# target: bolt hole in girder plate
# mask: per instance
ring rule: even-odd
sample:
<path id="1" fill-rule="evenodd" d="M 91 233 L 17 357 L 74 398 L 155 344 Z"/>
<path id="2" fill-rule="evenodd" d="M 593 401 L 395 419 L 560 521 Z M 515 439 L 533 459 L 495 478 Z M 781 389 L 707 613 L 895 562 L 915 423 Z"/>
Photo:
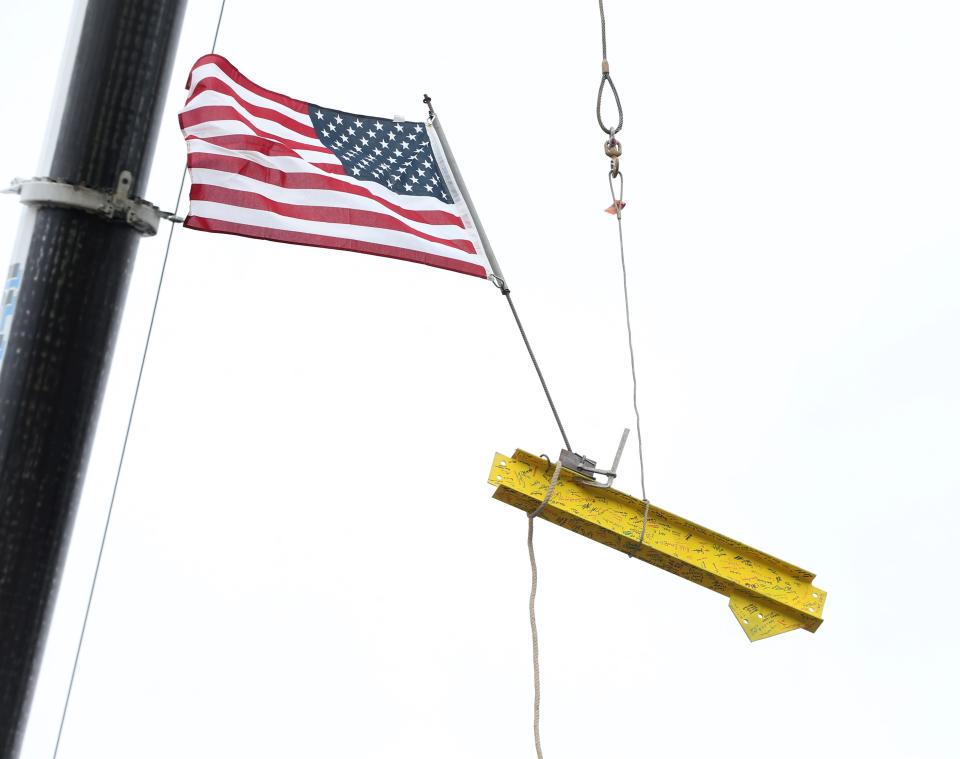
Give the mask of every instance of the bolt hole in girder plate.
<path id="1" fill-rule="evenodd" d="M 798 615 L 792 615 L 789 611 L 772 609 L 759 599 L 746 595 L 734 593 L 730 596 L 729 607 L 735 616 L 740 620 L 742 628 L 751 641 L 755 641 L 804 627 L 804 620 Z"/>

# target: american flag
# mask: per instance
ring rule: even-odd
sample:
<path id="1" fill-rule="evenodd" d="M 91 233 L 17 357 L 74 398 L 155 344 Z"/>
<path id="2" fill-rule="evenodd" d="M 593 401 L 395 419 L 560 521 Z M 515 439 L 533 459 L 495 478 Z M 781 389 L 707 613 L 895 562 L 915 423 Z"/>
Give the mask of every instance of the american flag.
<path id="1" fill-rule="evenodd" d="M 186 140 L 191 181 L 190 209 L 184 225 L 193 229 L 365 253 L 416 262 L 480 277 L 488 277 L 492 272 L 479 235 L 432 124 L 372 117 L 314 105 L 273 92 L 251 82 L 221 55 L 205 55 L 193 65 L 188 83 L 188 97 L 179 119 Z"/>

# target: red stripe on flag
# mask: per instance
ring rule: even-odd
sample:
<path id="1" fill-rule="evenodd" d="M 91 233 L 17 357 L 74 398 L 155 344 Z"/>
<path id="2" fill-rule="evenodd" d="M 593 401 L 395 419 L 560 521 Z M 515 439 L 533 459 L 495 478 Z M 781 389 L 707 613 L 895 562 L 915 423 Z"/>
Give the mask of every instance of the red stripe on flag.
<path id="1" fill-rule="evenodd" d="M 228 85 L 220 79 L 210 77 L 206 77 L 197 84 L 191 97 L 187 101 L 187 105 L 203 92 L 212 91 L 229 97 L 237 102 L 253 115 L 278 123 L 289 129 L 312 139 L 320 139 L 313 127 L 293 119 L 288 116 L 270 108 L 253 104 L 243 99 Z"/>
<path id="2" fill-rule="evenodd" d="M 328 173 L 343 175 L 346 173 L 341 164 L 324 164 L 309 162 L 298 153 L 291 149 L 279 143 L 253 135 L 219 135 L 203 137 L 192 136 L 185 136 L 187 141 L 196 140 L 210 143 L 231 150 L 256 152 L 266 156 L 279 156 L 295 158 Z"/>
<path id="3" fill-rule="evenodd" d="M 185 227 L 204 231 L 230 234 L 315 247 L 331 248 L 415 262 L 438 268 L 458 272 L 482 278 L 488 276 L 483 266 L 409 249 L 342 238 L 279 230 L 212 219 L 188 216 L 184 223 Z"/>
<path id="4" fill-rule="evenodd" d="M 426 224 L 451 225 L 464 228 L 463 222 L 457 215 L 441 211 L 415 211 L 396 205 L 360 186 L 331 177 L 326 177 L 319 174 L 303 172 L 287 172 L 277 169 L 272 169 L 239 157 L 230 157 L 214 154 L 192 152 L 188 157 L 188 167 L 193 168 L 206 168 L 240 175 L 288 189 L 304 189 L 327 190 L 351 194 L 371 199 L 408 219 Z"/>
<path id="5" fill-rule="evenodd" d="M 205 64 L 211 63 L 217 66 L 234 81 L 249 90 L 261 96 L 272 100 L 293 110 L 308 113 L 308 104 L 304 101 L 294 99 L 259 86 L 248 79 L 242 74 L 226 59 L 219 55 L 209 54 L 203 56 L 195 62 L 193 69 Z"/>
<path id="6" fill-rule="evenodd" d="M 307 150 L 324 153 L 332 154 L 331 150 L 322 146 L 319 142 L 312 144 L 303 143 L 283 137 L 272 134 L 255 125 L 235 108 L 231 106 L 223 105 L 219 106 L 206 106 L 179 113 L 180 124 L 182 129 L 212 121 L 240 121 L 261 137 L 276 141 L 295 149 Z"/>
<path id="7" fill-rule="evenodd" d="M 449 240 L 425 233 L 411 227 L 394 217 L 377 212 L 321 206 L 308 206 L 279 202 L 256 193 L 202 184 L 195 184 L 191 186 L 190 199 L 271 212 L 279 215 L 302 220 L 390 230 L 410 234 L 426 241 L 460 250 L 470 254 L 477 254 L 473 244 L 467 240 Z"/>

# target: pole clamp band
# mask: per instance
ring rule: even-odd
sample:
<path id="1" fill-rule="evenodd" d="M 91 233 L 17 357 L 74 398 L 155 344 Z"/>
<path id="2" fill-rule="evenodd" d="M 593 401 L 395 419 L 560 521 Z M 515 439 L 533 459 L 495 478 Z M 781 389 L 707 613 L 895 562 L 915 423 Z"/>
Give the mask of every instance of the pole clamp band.
<path id="1" fill-rule="evenodd" d="M 154 236 L 158 231 L 160 219 L 168 219 L 176 224 L 184 220 L 173 213 L 161 211 L 158 207 L 146 201 L 129 197 L 132 175 L 129 171 L 122 171 L 116 188 L 112 193 L 52 178 L 15 179 L 5 192 L 19 194 L 21 203 L 38 206 L 76 209 L 126 224 L 144 236 Z"/>

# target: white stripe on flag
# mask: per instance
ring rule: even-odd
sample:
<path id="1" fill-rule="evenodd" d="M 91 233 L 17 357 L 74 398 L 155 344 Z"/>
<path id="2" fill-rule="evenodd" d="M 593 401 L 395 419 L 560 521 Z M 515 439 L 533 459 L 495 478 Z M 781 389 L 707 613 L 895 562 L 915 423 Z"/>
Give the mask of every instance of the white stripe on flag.
<path id="1" fill-rule="evenodd" d="M 311 208 L 321 207 L 369 211 L 393 217 L 416 231 L 450 240 L 464 240 L 469 238 L 464 228 L 453 225 L 432 224 L 419 222 L 409 219 L 373 199 L 350 193 L 319 189 L 286 188 L 231 172 L 195 167 L 191 169 L 192 184 L 203 184 L 258 194 L 274 201 Z"/>
<path id="2" fill-rule="evenodd" d="M 192 200 L 190 206 L 190 214 L 199 217 L 277 230 L 297 232 L 355 240 L 389 246 L 405 248 L 482 266 L 482 260 L 476 255 L 441 244 L 431 242 L 409 233 L 364 226 L 313 221 L 293 218 L 272 212 L 208 201 Z"/>

